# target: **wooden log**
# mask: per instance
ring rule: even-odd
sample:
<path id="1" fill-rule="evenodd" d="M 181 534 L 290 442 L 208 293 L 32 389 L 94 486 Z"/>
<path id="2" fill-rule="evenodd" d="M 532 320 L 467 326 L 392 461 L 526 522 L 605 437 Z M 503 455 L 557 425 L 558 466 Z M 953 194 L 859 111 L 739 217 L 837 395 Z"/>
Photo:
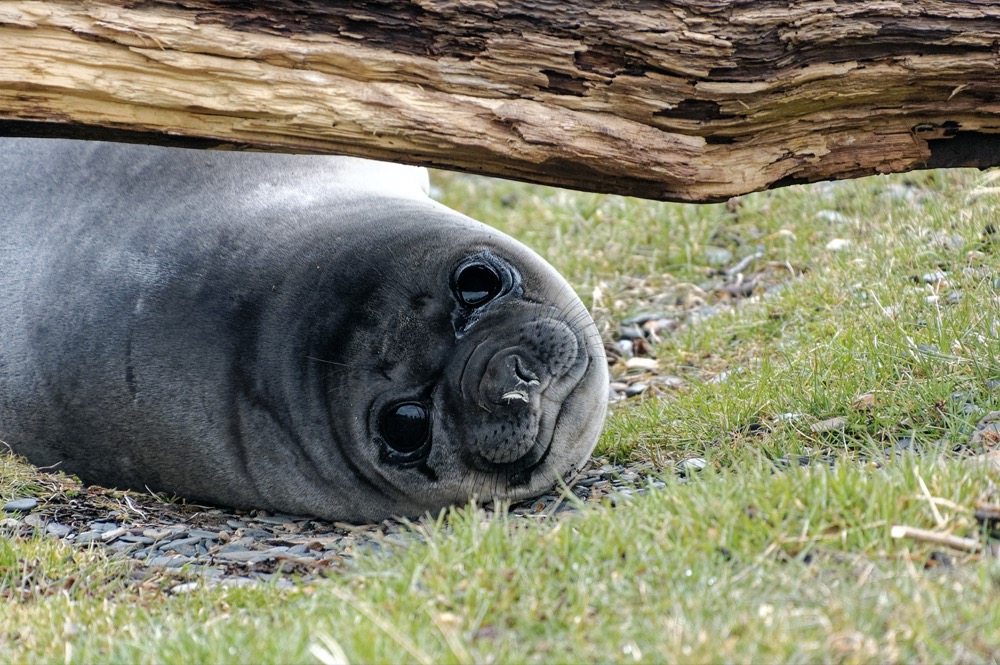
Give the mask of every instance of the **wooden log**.
<path id="1" fill-rule="evenodd" d="M 534 0 L 406 0 L 332 3 L 277 0 L 253 5 L 215 0 L 146 1 L 0 0 L 0 135 L 44 135 L 198 146 L 359 155 L 583 189 L 670 200 L 710 201 L 785 184 L 943 166 L 985 167 L 1000 164 L 1000 5 L 984 0 L 704 0 L 569 2 Z"/>

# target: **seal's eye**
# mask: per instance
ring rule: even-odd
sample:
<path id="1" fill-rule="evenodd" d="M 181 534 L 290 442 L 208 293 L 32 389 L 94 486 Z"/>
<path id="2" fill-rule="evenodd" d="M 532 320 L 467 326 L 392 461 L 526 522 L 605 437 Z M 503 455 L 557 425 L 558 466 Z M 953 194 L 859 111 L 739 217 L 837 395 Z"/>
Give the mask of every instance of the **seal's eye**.
<path id="1" fill-rule="evenodd" d="M 393 451 L 404 454 L 408 454 L 418 451 L 427 442 L 429 431 L 429 415 L 427 410 L 422 404 L 415 402 L 405 402 L 389 407 L 381 417 L 379 425 L 381 435 L 385 442 Z"/>
<path id="2" fill-rule="evenodd" d="M 472 308 L 478 307 L 491 300 L 499 294 L 503 285 L 501 278 L 493 268 L 483 263 L 472 263 L 461 268 L 455 278 L 455 288 L 456 294 L 463 305 Z"/>

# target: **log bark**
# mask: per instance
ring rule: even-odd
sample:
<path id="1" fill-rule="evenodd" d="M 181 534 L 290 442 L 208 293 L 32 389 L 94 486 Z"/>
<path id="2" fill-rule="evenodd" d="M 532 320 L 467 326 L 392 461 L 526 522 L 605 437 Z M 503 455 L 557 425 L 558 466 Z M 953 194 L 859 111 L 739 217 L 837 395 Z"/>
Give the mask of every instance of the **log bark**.
<path id="1" fill-rule="evenodd" d="M 601 2 L 553 2 L 546 0 L 408 0 L 353 2 L 273 0 L 264 4 L 217 1 L 0 0 L 0 135 L 44 135 L 211 147 L 347 154 L 440 167 L 575 188 L 670 200 L 710 201 L 786 184 L 944 166 L 1000 165 L 1000 5 L 984 0 L 608 0 Z"/>

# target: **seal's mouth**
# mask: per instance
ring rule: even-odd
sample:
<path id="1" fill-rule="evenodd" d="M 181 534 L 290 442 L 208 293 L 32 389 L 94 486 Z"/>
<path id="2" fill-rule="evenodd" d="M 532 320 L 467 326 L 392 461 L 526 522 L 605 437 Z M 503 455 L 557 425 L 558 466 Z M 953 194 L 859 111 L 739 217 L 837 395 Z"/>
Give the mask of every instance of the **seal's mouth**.
<path id="1" fill-rule="evenodd" d="M 503 480 L 503 484 L 508 491 L 530 486 L 538 470 L 544 467 L 559 440 L 560 422 L 566 412 L 565 405 L 573 400 L 573 393 L 588 375 L 594 360 L 580 344 L 583 364 L 574 362 L 567 372 L 557 376 L 547 376 L 526 366 L 519 354 L 506 349 L 492 356 L 481 381 L 473 388 L 475 371 L 469 372 L 472 355 L 462 371 L 463 396 L 478 400 L 487 421 L 509 418 L 517 424 L 501 425 L 501 431 L 511 431 L 512 439 L 501 442 L 500 450 L 492 449 L 485 450 L 465 449 L 465 462 L 471 469 Z M 513 377 L 506 382 L 498 382 L 489 370 L 499 365 L 509 366 Z M 520 440 L 514 436 L 519 429 L 524 436 Z M 500 457 L 514 457 L 514 459 L 500 461 Z M 517 387 L 511 388 L 506 384 L 513 383 Z"/>

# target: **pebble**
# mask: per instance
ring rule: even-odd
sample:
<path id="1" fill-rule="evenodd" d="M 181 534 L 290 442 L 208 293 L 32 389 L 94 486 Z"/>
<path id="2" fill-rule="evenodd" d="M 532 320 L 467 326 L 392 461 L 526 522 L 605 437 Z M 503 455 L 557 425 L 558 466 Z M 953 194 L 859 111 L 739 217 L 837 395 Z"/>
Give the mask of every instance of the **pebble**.
<path id="1" fill-rule="evenodd" d="M 152 545 L 155 541 L 151 538 L 143 536 L 125 535 L 119 539 L 123 541 L 141 545 Z"/>
<path id="2" fill-rule="evenodd" d="M 138 495 L 132 500 L 141 511 L 103 511 L 88 503 L 81 514 L 77 498 L 70 504 L 60 504 L 58 498 L 47 501 L 46 511 L 1 521 L 0 525 L 30 536 L 31 530 L 84 547 L 101 546 L 111 555 L 132 559 L 142 568 L 186 569 L 184 575 L 195 575 L 213 585 L 275 584 L 280 587 L 291 583 L 284 577 L 293 574 L 304 579 L 350 564 L 359 552 L 389 556 L 420 538 L 402 523 L 390 519 L 376 525 L 349 527 L 284 515 L 234 516 L 226 511 L 190 506 L 168 506 Z M 662 490 L 668 486 L 655 475 L 663 470 L 647 463 L 625 466 L 606 464 L 585 471 L 570 491 L 583 502 L 611 501 L 612 505 L 621 505 L 647 493 Z M 568 500 L 562 491 L 554 490 L 538 498 L 509 507 L 511 515 L 539 519 L 559 519 L 580 511 L 579 502 Z M 492 506 L 483 507 L 484 514 L 493 516 Z M 25 524 L 33 517 L 34 525 Z"/>
<path id="3" fill-rule="evenodd" d="M 837 252 L 849 249 L 851 245 L 851 241 L 847 239 L 835 238 L 827 243 L 825 250 Z"/>
<path id="4" fill-rule="evenodd" d="M 147 538 L 157 541 L 167 537 L 173 533 L 170 529 L 146 529 L 142 531 L 142 535 Z"/>
<path id="5" fill-rule="evenodd" d="M 94 531 L 100 534 L 112 531 L 119 528 L 117 523 L 113 522 L 95 522 L 90 525 L 90 531 Z"/>
<path id="6" fill-rule="evenodd" d="M 91 530 L 78 535 L 75 541 L 78 544 L 87 544 L 97 542 L 101 542 L 101 532 Z"/>
<path id="7" fill-rule="evenodd" d="M 634 355 L 634 345 L 632 340 L 622 339 L 616 342 L 616 346 L 620 352 L 622 356 L 629 358 Z"/>
<path id="8" fill-rule="evenodd" d="M 189 582 L 176 585 L 170 588 L 169 591 L 174 594 L 188 593 L 197 590 L 200 586 L 199 582 L 195 581 L 196 582 Z"/>
<path id="9" fill-rule="evenodd" d="M 101 540 L 105 542 L 110 542 L 127 533 L 127 529 L 124 527 L 119 527 L 114 529 L 108 530 L 100 534 Z"/>
<path id="10" fill-rule="evenodd" d="M 705 246 L 704 252 L 707 263 L 712 266 L 722 266 L 731 262 L 733 258 L 733 253 L 727 249 L 711 246 Z"/>
<path id="11" fill-rule="evenodd" d="M 203 539 L 200 537 L 196 536 L 194 537 L 179 538 L 177 539 L 168 541 L 160 544 L 157 548 L 161 550 L 174 549 L 191 545 L 192 547 Z"/>
<path id="12" fill-rule="evenodd" d="M 633 340 L 645 337 L 645 333 L 643 329 L 637 325 L 622 325 L 619 332 L 620 338 L 626 340 Z"/>
<path id="13" fill-rule="evenodd" d="M 845 224 L 851 222 L 851 219 L 842 213 L 834 210 L 819 210 L 816 214 L 816 218 L 822 221 L 834 224 Z"/>
<path id="14" fill-rule="evenodd" d="M 845 429 L 847 421 L 842 417 L 836 417 L 817 422 L 810 425 L 810 430 L 815 433 L 820 433 L 836 431 L 842 431 Z"/>
<path id="15" fill-rule="evenodd" d="M 165 555 L 151 558 L 146 560 L 146 564 L 152 567 L 178 568 L 192 561 L 190 557 L 180 555 L 166 556 Z"/>
<path id="16" fill-rule="evenodd" d="M 717 375 L 711 378 L 708 382 L 710 384 L 719 384 L 723 383 L 733 376 L 741 374 L 745 371 L 742 367 L 737 367 L 733 369 L 721 372 Z"/>
<path id="17" fill-rule="evenodd" d="M 650 386 L 646 383 L 639 382 L 631 385 L 626 388 L 624 392 L 627 397 L 632 397 L 640 395 L 645 392 Z"/>
<path id="18" fill-rule="evenodd" d="M 269 531 L 257 528 L 248 528 L 241 531 L 243 536 L 243 537 L 252 538 L 267 538 L 272 536 L 273 534 Z"/>
<path id="19" fill-rule="evenodd" d="M 234 552 L 216 553 L 216 558 L 226 561 L 248 563 L 255 563 L 266 560 L 271 555 L 256 551 L 246 551 L 242 552 Z"/>
<path id="20" fill-rule="evenodd" d="M 37 514 L 29 514 L 23 518 L 22 523 L 28 526 L 40 528 L 43 528 L 47 525 L 48 521 L 44 516 Z"/>
<path id="21" fill-rule="evenodd" d="M 977 424 L 970 440 L 970 444 L 974 447 L 985 447 L 996 448 L 1000 447 L 1000 411 L 992 411 L 982 418 Z"/>
<path id="22" fill-rule="evenodd" d="M 10 501 L 4 504 L 3 511 L 8 513 L 23 512 L 29 512 L 38 506 L 38 500 L 31 498 L 23 498 Z"/>
<path id="23" fill-rule="evenodd" d="M 678 467 L 683 471 L 687 473 L 702 471 L 707 465 L 706 459 L 694 457 L 696 458 L 690 458 L 683 460 L 678 463 Z"/>
<path id="24" fill-rule="evenodd" d="M 187 532 L 189 538 L 198 538 L 204 540 L 219 540 L 219 532 L 192 529 Z"/>
<path id="25" fill-rule="evenodd" d="M 62 538 L 68 535 L 72 531 L 71 527 L 56 523 L 50 523 L 45 528 L 45 532 L 51 535 Z"/>
<path id="26" fill-rule="evenodd" d="M 665 312 L 647 312 L 643 313 L 637 314 L 624 320 L 622 325 L 639 325 L 641 326 L 654 319 L 664 319 L 669 318 L 669 314 Z"/>

